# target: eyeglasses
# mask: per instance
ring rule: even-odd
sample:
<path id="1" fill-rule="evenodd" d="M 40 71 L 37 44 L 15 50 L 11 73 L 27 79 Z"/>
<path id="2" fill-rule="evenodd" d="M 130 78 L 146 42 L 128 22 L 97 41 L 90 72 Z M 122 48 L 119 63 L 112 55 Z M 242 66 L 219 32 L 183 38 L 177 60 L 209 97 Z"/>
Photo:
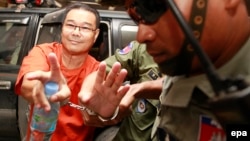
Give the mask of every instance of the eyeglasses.
<path id="1" fill-rule="evenodd" d="M 131 18 L 138 24 L 138 23 L 151 24 L 155 23 L 163 13 L 167 11 L 169 9 L 165 1 L 166 0 L 130 0 L 130 1 L 126 3 L 127 7 L 127 11 Z"/>
<path id="2" fill-rule="evenodd" d="M 79 28 L 79 32 L 81 33 L 92 32 L 96 30 L 86 26 L 78 26 L 71 24 L 64 24 L 65 28 L 72 32 L 75 30 L 77 29 L 75 28 Z"/>

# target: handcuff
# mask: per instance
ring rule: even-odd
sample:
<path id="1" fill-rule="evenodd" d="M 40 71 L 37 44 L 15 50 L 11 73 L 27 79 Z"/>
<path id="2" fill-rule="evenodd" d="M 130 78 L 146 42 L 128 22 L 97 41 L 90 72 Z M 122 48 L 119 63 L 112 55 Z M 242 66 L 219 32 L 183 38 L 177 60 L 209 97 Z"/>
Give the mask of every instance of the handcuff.
<path id="1" fill-rule="evenodd" d="M 95 115 L 97 114 L 93 111 L 83 106 L 78 105 L 71 102 L 67 102 L 67 106 L 68 105 L 73 108 L 83 111 L 88 111 L 86 112 L 90 115 Z"/>
<path id="2" fill-rule="evenodd" d="M 82 106 L 75 104 L 71 102 L 67 102 L 66 104 L 73 108 L 77 109 L 78 110 L 85 111 L 90 115 L 97 115 L 100 121 L 101 119 L 102 122 L 106 122 L 112 120 L 116 118 L 119 112 L 119 106 L 117 107 L 112 117 L 107 119 L 102 117 L 99 115 L 98 115 L 93 111 L 89 109 L 84 106 Z"/>

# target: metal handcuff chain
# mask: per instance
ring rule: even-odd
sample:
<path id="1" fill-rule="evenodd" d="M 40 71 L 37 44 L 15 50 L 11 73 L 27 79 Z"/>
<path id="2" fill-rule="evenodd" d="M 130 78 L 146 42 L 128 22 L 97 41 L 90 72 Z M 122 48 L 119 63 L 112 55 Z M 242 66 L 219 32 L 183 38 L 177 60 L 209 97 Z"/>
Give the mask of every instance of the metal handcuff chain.
<path id="1" fill-rule="evenodd" d="M 99 115 L 98 115 L 93 111 L 89 109 L 84 106 L 82 106 L 75 104 L 71 102 L 67 102 L 67 106 L 68 104 L 69 106 L 78 110 L 84 111 L 88 111 L 86 112 L 90 115 L 97 115 L 100 121 L 101 120 L 103 122 L 111 121 L 112 120 L 116 118 L 119 112 L 119 106 L 117 107 L 112 117 L 108 119 L 106 119 L 102 117 Z"/>
<path id="2" fill-rule="evenodd" d="M 88 111 L 86 112 L 90 115 L 95 115 L 97 114 L 93 111 L 89 109 L 84 106 L 82 106 L 75 104 L 71 102 L 67 102 L 67 106 L 68 104 L 69 106 L 78 110 L 84 111 Z"/>

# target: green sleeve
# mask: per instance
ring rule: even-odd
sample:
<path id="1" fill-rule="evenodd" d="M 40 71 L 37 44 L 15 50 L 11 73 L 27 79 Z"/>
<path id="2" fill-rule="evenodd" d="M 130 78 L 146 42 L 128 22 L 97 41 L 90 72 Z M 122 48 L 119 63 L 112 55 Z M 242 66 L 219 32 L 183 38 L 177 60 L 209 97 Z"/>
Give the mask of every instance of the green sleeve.
<path id="1" fill-rule="evenodd" d="M 141 82 L 146 80 L 155 79 L 154 77 L 158 77 L 159 71 L 157 64 L 153 61 L 152 57 L 146 52 L 146 48 L 145 44 L 141 44 L 133 40 L 130 44 L 123 49 L 122 50 L 118 49 L 116 50 L 114 55 L 110 57 L 108 57 L 105 61 L 107 65 L 107 71 L 109 72 L 112 66 L 115 62 L 120 62 L 122 66 L 122 68 L 124 68 L 128 71 L 127 80 L 128 80 L 132 83 L 136 83 Z"/>

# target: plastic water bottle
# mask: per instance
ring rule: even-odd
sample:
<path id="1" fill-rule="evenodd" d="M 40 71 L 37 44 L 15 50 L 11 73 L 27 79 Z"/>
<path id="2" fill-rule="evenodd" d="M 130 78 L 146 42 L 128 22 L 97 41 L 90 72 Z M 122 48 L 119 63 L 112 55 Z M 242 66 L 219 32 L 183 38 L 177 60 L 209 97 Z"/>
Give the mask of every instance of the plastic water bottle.
<path id="1" fill-rule="evenodd" d="M 47 112 L 43 110 L 45 109 L 33 107 L 33 113 L 31 121 L 31 128 L 30 141 L 49 141 L 51 136 L 54 131 L 56 127 L 59 111 L 60 107 L 60 103 L 58 102 L 50 102 L 51 110 L 48 112 Z M 48 99 L 49 97 L 57 92 L 59 88 L 58 84 L 54 82 L 49 82 L 45 84 L 45 94 Z"/>

